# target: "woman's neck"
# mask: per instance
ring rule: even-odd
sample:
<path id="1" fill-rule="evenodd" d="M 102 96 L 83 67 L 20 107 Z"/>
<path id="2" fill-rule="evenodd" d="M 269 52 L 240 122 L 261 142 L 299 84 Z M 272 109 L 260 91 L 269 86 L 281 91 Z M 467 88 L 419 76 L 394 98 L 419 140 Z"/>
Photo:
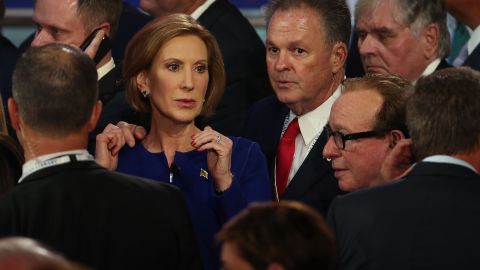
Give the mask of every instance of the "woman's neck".
<path id="1" fill-rule="evenodd" d="M 152 121 L 150 131 L 144 140 L 143 143 L 145 147 L 148 151 L 153 153 L 164 152 L 169 165 L 170 166 L 173 161 L 174 157 L 176 151 L 183 152 L 194 150 L 194 148 L 191 144 L 191 136 L 200 131 L 195 125 L 193 121 L 189 123 L 182 123 L 174 122 L 169 119 L 160 119 L 152 116 Z"/>

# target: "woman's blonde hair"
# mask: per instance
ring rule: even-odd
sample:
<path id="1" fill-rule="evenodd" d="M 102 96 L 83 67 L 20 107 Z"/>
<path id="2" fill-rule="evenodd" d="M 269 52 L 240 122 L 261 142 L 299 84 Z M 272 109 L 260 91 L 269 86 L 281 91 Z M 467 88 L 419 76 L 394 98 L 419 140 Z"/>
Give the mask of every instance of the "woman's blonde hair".
<path id="1" fill-rule="evenodd" d="M 223 94 L 225 83 L 225 75 L 224 66 L 221 53 L 218 45 L 213 35 L 190 16 L 183 14 L 175 14 L 154 20 L 142 28 L 132 39 L 128 44 L 124 59 L 123 72 L 123 78 L 127 93 L 127 98 L 134 109 L 140 112 L 151 112 L 150 101 L 142 96 L 137 86 L 136 77 L 139 73 L 150 68 L 155 57 L 164 44 L 177 36 L 192 35 L 199 37 L 206 45 L 208 54 L 208 59 L 209 81 L 204 104 L 200 115 L 205 116 L 211 115 L 214 111 Z"/>

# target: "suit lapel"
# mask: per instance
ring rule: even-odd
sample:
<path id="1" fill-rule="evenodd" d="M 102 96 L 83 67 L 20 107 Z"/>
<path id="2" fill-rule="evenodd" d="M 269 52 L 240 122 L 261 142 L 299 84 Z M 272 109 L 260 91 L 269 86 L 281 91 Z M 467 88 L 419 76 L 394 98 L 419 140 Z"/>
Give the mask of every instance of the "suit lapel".
<path id="1" fill-rule="evenodd" d="M 271 142 L 271 146 L 270 146 L 272 150 L 273 156 L 270 158 L 267 157 L 269 161 L 269 165 L 270 175 L 273 182 L 274 184 L 275 178 L 275 169 L 276 157 L 278 145 L 280 141 L 282 131 L 285 120 L 289 111 L 288 107 L 284 106 L 283 106 L 280 111 L 279 116 L 281 117 L 277 117 L 271 125 L 272 129 Z"/>
<path id="2" fill-rule="evenodd" d="M 331 164 L 323 158 L 322 152 L 327 140 L 327 135 L 324 129 L 313 147 L 307 156 L 297 172 L 286 189 L 282 197 L 283 199 L 290 198 L 299 198 L 303 194 L 309 190 L 312 185 L 321 180 L 321 176 L 324 175 L 331 170 Z"/>
<path id="3" fill-rule="evenodd" d="M 464 63 L 463 66 L 468 66 L 475 69 L 480 70 L 480 43 L 467 58 Z"/>

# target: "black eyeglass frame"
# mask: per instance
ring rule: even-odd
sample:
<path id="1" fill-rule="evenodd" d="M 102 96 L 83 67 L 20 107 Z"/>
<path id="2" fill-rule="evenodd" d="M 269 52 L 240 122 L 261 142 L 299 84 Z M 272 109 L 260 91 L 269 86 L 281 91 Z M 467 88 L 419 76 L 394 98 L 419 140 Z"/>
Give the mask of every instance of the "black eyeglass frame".
<path id="1" fill-rule="evenodd" d="M 344 150 L 345 148 L 345 142 L 349 140 L 355 140 L 365 138 L 377 137 L 384 134 L 388 132 L 388 130 L 368 131 L 353 133 L 348 134 L 344 134 L 338 131 L 332 131 L 331 127 L 327 124 L 325 127 L 327 135 L 327 138 L 333 137 L 335 144 L 339 149 Z"/>

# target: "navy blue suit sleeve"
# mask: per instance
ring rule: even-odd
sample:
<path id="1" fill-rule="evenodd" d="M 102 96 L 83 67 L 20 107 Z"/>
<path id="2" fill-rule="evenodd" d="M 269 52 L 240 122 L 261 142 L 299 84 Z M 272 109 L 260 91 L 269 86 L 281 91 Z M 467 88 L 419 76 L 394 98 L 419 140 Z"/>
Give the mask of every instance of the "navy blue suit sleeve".
<path id="1" fill-rule="evenodd" d="M 234 176 L 232 184 L 228 190 L 221 195 L 216 196 L 218 210 L 222 217 L 227 220 L 236 214 L 252 202 L 272 200 L 272 195 L 270 188 L 266 160 L 257 143 L 252 142 L 245 139 L 237 138 L 238 143 L 234 143 L 235 147 L 232 159 L 232 172 Z"/>

